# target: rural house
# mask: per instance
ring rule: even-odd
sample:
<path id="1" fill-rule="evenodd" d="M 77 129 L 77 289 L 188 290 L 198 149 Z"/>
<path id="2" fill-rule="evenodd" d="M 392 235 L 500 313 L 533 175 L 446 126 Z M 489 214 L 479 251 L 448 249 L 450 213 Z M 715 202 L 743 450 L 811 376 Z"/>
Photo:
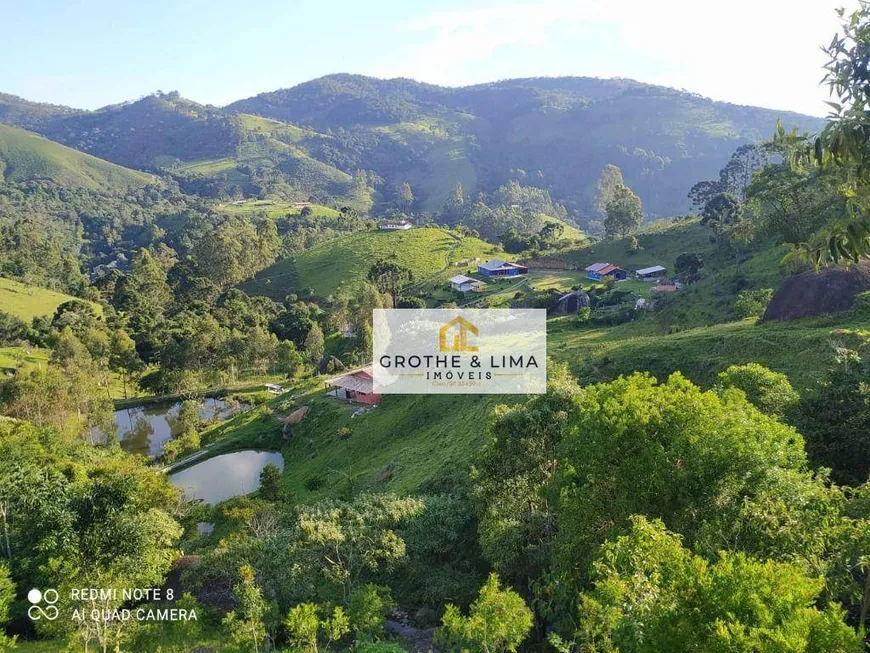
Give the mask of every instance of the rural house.
<path id="1" fill-rule="evenodd" d="M 605 262 L 599 262 L 586 267 L 587 278 L 596 281 L 601 281 L 609 277 L 618 281 L 625 280 L 628 275 L 627 271 L 609 263 Z"/>
<path id="2" fill-rule="evenodd" d="M 379 229 L 384 230 L 405 230 L 410 229 L 414 226 L 410 221 L 404 220 L 397 220 L 392 221 L 383 221 L 379 223 Z"/>
<path id="3" fill-rule="evenodd" d="M 371 367 L 367 367 L 349 372 L 327 380 L 328 394 L 339 399 L 371 405 L 379 403 L 382 395 L 373 392 L 373 379 Z"/>
<path id="4" fill-rule="evenodd" d="M 490 278 L 501 278 L 518 276 L 528 273 L 528 267 L 500 260 L 496 258 L 484 263 L 478 264 L 478 273 L 486 276 Z"/>
<path id="5" fill-rule="evenodd" d="M 486 283 L 464 275 L 456 275 L 450 279 L 451 286 L 454 291 L 463 292 L 480 292 L 486 287 Z"/>
<path id="6" fill-rule="evenodd" d="M 660 265 L 651 266 L 651 267 L 644 268 L 637 270 L 635 274 L 637 279 L 642 280 L 654 280 L 662 278 L 667 269 Z"/>

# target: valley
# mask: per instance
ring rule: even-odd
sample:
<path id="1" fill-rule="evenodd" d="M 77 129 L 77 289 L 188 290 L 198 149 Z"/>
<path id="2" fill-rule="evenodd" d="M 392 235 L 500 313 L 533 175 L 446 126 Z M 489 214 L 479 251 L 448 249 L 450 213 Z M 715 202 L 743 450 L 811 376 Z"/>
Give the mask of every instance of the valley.
<path id="1" fill-rule="evenodd" d="M 826 47 L 833 113 L 823 118 L 708 99 L 700 94 L 622 78 L 530 77 L 452 86 L 339 72 L 214 106 L 163 90 L 92 110 L 0 96 L 0 651 L 407 653 L 594 653 L 861 653 L 870 647 L 870 209 L 868 88 L 869 6 L 841 23 L 844 38 Z M 412 340 L 433 327 L 433 352 L 477 352 L 479 332 L 471 309 L 537 309 L 547 316 L 545 394 L 391 394 L 377 383 L 376 310 L 416 317 Z M 511 344 L 492 364 L 508 377 L 521 376 L 522 345 Z M 444 309 L 436 324 L 413 309 Z M 138 612 L 182 619 L 127 619 Z"/>

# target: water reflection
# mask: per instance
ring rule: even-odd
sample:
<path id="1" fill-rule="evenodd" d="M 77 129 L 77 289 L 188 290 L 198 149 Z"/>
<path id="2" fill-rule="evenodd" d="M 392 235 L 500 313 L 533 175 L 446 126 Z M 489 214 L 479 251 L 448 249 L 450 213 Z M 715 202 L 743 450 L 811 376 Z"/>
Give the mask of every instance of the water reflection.
<path id="1" fill-rule="evenodd" d="M 235 452 L 214 457 L 170 475 L 169 480 L 178 487 L 182 488 L 188 496 L 198 498 L 209 504 L 219 503 L 235 496 L 251 493 L 259 488 L 260 472 L 270 461 L 283 470 L 284 461 L 282 455 L 277 452 L 247 450 Z"/>
<path id="2" fill-rule="evenodd" d="M 178 418 L 181 402 L 165 404 L 155 404 L 118 410 L 114 414 L 116 432 L 121 448 L 130 453 L 146 455 L 153 458 L 161 454 L 165 443 L 173 437 L 179 435 Z M 236 402 L 228 402 L 222 399 L 210 398 L 200 403 L 199 414 L 204 421 L 216 418 L 225 418 L 246 407 Z"/>

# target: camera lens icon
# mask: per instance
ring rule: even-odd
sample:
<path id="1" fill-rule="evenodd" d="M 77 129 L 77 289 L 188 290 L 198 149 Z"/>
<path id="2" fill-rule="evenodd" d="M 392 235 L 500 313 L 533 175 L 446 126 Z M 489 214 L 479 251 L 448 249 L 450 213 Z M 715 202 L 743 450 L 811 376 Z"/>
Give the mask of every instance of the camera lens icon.
<path id="1" fill-rule="evenodd" d="M 49 589 L 44 591 L 34 588 L 28 592 L 27 597 L 28 601 L 32 604 L 28 609 L 28 615 L 31 620 L 37 621 L 43 618 L 50 621 L 57 619 L 59 615 L 59 610 L 55 604 L 59 598 L 58 592 L 54 589 Z"/>

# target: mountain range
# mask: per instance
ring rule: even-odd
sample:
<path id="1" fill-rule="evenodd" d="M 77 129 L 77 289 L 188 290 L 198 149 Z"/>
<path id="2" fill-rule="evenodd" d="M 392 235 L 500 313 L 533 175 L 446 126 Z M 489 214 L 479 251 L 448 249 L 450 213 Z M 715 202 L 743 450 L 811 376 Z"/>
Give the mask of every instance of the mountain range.
<path id="1" fill-rule="evenodd" d="M 769 138 L 780 119 L 787 128 L 814 132 L 823 120 L 801 114 L 716 102 L 695 94 L 629 80 L 574 77 L 517 79 L 451 89 L 404 79 L 382 79 L 338 73 L 218 107 L 196 103 L 175 93 L 157 93 L 137 100 L 90 111 L 33 102 L 0 93 L 0 121 L 120 166 L 175 178 L 185 192 L 213 198 L 241 194 L 346 205 L 365 211 L 399 206 L 398 190 L 407 180 L 415 196 L 411 210 L 436 214 L 459 182 L 466 198 L 493 191 L 510 180 L 545 189 L 577 219 L 594 214 L 596 181 L 606 164 L 619 165 L 626 181 L 641 197 L 648 217 L 681 214 L 688 209 L 686 193 L 697 180 L 715 177 L 732 152 L 743 143 Z M 7 149 L 0 149 L 0 160 L 6 169 L 21 169 Z"/>

